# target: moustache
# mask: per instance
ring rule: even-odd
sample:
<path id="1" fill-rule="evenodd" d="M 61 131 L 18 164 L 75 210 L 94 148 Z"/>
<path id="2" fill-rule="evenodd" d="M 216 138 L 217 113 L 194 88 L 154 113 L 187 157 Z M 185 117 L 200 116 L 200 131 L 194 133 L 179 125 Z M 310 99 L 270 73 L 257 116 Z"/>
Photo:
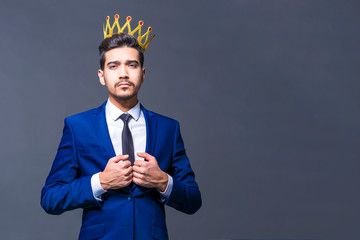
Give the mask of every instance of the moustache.
<path id="1" fill-rule="evenodd" d="M 125 83 L 124 82 L 128 84 L 129 86 L 133 86 L 134 88 L 135 84 L 134 83 L 128 80 L 123 80 L 119 82 L 114 85 L 115 88 L 121 85 L 121 83 Z"/>

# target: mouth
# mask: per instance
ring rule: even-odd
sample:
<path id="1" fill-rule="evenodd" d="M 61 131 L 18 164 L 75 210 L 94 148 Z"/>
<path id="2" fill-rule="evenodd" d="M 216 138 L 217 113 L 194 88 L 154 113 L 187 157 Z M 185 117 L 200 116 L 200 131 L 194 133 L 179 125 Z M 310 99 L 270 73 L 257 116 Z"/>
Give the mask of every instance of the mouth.
<path id="1" fill-rule="evenodd" d="M 119 82 L 121 83 L 117 83 L 116 86 L 116 87 L 125 88 L 129 87 L 133 84 L 126 82 Z"/>

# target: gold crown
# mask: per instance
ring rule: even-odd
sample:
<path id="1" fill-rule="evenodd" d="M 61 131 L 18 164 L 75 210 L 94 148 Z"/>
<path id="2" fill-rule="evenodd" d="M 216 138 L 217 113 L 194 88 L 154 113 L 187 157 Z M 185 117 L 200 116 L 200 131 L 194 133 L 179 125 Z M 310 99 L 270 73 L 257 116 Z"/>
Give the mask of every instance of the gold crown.
<path id="1" fill-rule="evenodd" d="M 120 28 L 119 20 L 119 16 L 117 13 L 114 17 L 115 19 L 113 24 L 111 27 L 109 22 L 110 18 L 108 15 L 106 18 L 106 26 L 103 26 L 104 38 L 105 39 L 113 36 L 113 34 L 118 34 L 123 33 L 126 27 L 127 27 L 127 33 L 134 36 L 134 32 L 138 32 L 138 36 L 137 39 L 138 43 L 144 51 L 145 51 L 152 39 L 154 38 L 155 34 L 152 35 L 150 39 L 149 40 L 149 35 L 153 28 L 149 27 L 148 26 L 147 32 L 143 35 L 141 35 L 141 29 L 144 23 L 141 19 L 138 24 L 138 25 L 135 29 L 131 30 L 130 21 L 133 19 L 129 15 L 126 19 L 126 23 L 121 27 Z M 113 32 L 115 27 L 117 27 L 117 32 Z M 145 41 L 141 41 L 144 39 L 145 37 Z"/>

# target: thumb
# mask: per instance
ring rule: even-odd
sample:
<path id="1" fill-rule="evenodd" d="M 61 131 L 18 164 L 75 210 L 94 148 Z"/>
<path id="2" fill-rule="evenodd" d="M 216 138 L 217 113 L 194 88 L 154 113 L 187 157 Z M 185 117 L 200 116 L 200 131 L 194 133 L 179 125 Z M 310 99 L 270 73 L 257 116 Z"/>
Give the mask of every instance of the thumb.
<path id="1" fill-rule="evenodd" d="M 157 162 L 156 161 L 155 157 L 145 152 L 143 153 L 138 152 L 140 153 L 137 153 L 138 156 L 143 158 L 149 162 L 155 162 L 153 161 Z"/>
<path id="2" fill-rule="evenodd" d="M 126 160 L 128 159 L 129 155 L 118 155 L 114 157 L 109 160 L 109 162 L 117 163 L 121 161 Z"/>

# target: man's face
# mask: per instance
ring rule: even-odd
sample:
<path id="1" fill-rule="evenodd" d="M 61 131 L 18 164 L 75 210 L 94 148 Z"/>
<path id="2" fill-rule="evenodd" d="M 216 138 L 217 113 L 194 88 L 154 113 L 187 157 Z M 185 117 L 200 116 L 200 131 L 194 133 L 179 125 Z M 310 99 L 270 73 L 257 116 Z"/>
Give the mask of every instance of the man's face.
<path id="1" fill-rule="evenodd" d="M 137 95 L 145 76 L 145 69 L 140 67 L 139 54 L 136 49 L 127 47 L 120 47 L 107 51 L 105 54 L 105 59 L 104 70 L 99 70 L 98 72 L 99 80 L 102 85 L 106 86 L 109 93 L 110 100 L 111 99 L 123 101 L 130 100 L 137 100 Z"/>

